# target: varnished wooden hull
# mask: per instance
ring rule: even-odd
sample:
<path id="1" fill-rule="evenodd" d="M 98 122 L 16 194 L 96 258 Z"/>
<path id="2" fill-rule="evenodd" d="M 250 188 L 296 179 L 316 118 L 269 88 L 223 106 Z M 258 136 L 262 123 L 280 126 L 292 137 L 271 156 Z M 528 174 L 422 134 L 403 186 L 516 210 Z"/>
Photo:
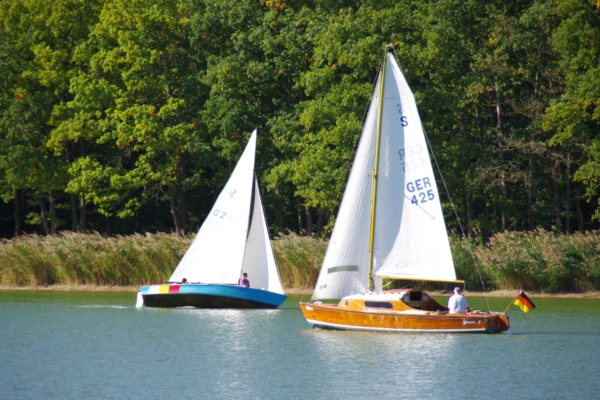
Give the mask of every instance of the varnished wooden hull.
<path id="1" fill-rule="evenodd" d="M 451 314 L 436 312 L 429 312 L 417 310 L 391 310 L 364 308 L 360 309 L 354 308 L 345 308 L 329 304 L 300 303 L 301 310 L 308 322 L 316 328 L 329 329 L 367 331 L 398 332 L 480 333 L 498 333 L 509 329 L 509 322 L 506 314 L 490 312 L 463 314 Z"/>

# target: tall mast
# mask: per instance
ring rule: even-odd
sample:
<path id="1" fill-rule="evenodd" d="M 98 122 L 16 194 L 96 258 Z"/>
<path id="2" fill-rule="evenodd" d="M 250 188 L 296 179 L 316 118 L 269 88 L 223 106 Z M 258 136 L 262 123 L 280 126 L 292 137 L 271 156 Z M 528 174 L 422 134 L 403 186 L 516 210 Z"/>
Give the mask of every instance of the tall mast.
<path id="1" fill-rule="evenodd" d="M 381 72 L 379 100 L 377 127 L 375 162 L 372 177 L 373 181 L 372 192 L 370 226 L 369 247 L 369 276 L 368 283 L 370 291 L 374 289 L 373 274 L 374 245 L 375 231 L 375 223 L 378 179 L 379 159 L 380 147 L 381 129 L 383 105 L 387 59 L 387 51 L 393 47 L 387 44 L 384 54 Z"/>

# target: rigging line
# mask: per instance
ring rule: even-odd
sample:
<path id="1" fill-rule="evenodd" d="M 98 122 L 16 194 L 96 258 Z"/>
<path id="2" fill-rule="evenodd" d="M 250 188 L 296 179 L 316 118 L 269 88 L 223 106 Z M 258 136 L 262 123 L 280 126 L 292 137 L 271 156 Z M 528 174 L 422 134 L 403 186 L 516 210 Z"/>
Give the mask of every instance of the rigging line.
<path id="1" fill-rule="evenodd" d="M 464 238 L 466 238 L 465 232 L 463 228 L 461 223 L 453 201 L 436 158 L 434 152 L 424 128 L 423 129 L 423 133 L 430 151 L 430 153 L 434 161 L 436 166 L 445 190 L 450 202 L 453 211 L 458 223 L 459 227 Z M 484 294 L 488 308 L 488 311 L 491 311 L 491 309 L 485 288 L 484 282 L 478 265 L 475 259 L 471 250 L 469 248 L 469 254 L 476 268 L 478 275 Z"/>
<path id="2" fill-rule="evenodd" d="M 435 220 L 435 217 L 430 214 L 423 208 L 418 204 L 417 203 L 417 207 L 427 214 L 429 216 L 434 220 Z M 404 197 L 410 201 L 412 201 L 405 193 Z"/>
<path id="3" fill-rule="evenodd" d="M 300 303 L 303 303 L 304 301 L 304 290 L 302 290 L 301 296 Z M 285 290 L 284 293 L 285 295 Z"/>

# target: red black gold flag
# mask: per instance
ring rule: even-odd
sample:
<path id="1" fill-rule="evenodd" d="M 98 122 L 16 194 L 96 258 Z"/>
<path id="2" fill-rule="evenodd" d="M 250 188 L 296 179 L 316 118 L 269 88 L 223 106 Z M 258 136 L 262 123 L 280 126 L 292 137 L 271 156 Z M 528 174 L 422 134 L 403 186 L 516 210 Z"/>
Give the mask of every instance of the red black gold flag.
<path id="1" fill-rule="evenodd" d="M 526 313 L 536 307 L 534 304 L 522 290 L 513 302 L 513 304 L 517 305 L 522 311 Z"/>

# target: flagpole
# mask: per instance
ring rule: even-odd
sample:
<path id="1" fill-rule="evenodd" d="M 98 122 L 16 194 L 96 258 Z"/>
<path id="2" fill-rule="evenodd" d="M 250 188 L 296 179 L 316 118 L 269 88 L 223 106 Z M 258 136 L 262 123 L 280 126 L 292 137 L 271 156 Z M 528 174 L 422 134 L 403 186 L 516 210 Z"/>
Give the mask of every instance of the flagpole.
<path id="1" fill-rule="evenodd" d="M 506 313 L 510 307 L 514 302 L 518 296 L 522 293 L 522 288 L 517 295 L 513 298 L 504 311 L 504 314 L 506 314 Z"/>

